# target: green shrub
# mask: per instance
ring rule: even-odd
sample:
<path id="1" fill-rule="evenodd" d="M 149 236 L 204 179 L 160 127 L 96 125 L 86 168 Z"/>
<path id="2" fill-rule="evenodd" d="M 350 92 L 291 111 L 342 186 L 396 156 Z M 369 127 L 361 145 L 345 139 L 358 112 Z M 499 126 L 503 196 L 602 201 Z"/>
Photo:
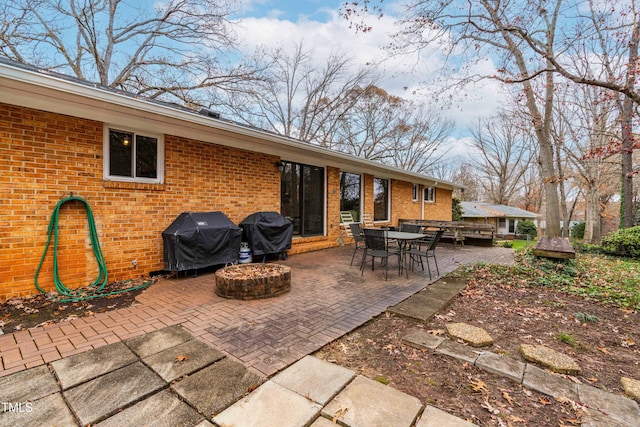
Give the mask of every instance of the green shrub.
<path id="1" fill-rule="evenodd" d="M 523 220 L 518 222 L 517 227 L 517 234 L 524 235 L 529 235 L 531 239 L 535 238 L 537 235 L 537 229 L 533 221 L 529 220 Z"/>
<path id="2" fill-rule="evenodd" d="M 618 230 L 602 238 L 601 245 L 603 252 L 613 255 L 627 257 L 640 258 L 640 226 Z"/>
<path id="3" fill-rule="evenodd" d="M 602 247 L 599 245 L 580 242 L 572 242 L 572 245 L 576 251 L 576 252 L 586 254 L 599 254 L 603 253 Z"/>
<path id="4" fill-rule="evenodd" d="M 575 223 L 571 226 L 570 231 L 570 237 L 573 238 L 578 239 L 582 239 L 584 238 L 585 228 L 586 223 L 583 221 Z"/>

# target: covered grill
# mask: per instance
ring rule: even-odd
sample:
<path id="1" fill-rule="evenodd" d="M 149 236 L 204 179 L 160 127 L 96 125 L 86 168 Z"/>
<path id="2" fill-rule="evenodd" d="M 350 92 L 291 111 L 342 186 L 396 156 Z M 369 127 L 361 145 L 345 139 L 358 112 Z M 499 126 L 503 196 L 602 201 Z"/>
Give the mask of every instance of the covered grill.
<path id="1" fill-rule="evenodd" d="M 275 212 L 257 212 L 244 219 L 241 223 L 243 240 L 246 241 L 251 249 L 253 256 L 265 256 L 271 254 L 281 254 L 291 248 L 293 229 L 293 223 L 279 213 Z"/>
<path id="2" fill-rule="evenodd" d="M 182 271 L 207 267 L 211 266 L 238 262 L 241 239 L 242 229 L 238 227 L 222 212 L 204 212 L 200 213 L 188 212 L 182 212 L 162 234 L 164 246 L 164 255 L 165 271 Z"/>

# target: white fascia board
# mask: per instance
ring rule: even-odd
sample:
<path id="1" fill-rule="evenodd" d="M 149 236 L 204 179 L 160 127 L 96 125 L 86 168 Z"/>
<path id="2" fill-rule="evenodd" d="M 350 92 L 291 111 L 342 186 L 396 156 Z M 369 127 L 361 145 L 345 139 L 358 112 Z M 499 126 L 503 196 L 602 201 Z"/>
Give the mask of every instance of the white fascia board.
<path id="1" fill-rule="evenodd" d="M 201 114 L 150 102 L 144 99 L 111 91 L 46 74 L 0 63 L 0 102 L 78 117 L 97 121 L 172 135 L 278 156 L 283 160 L 321 166 L 329 166 L 352 172 L 372 174 L 377 177 L 395 179 L 426 186 L 432 186 L 452 190 L 462 186 L 363 159 L 257 129 L 205 116 Z"/>

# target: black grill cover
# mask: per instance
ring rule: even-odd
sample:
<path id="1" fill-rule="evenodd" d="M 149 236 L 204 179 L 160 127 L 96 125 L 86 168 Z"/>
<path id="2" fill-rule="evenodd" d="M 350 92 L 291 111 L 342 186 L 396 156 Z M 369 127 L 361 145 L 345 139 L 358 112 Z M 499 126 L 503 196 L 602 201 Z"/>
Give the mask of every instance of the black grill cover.
<path id="1" fill-rule="evenodd" d="M 257 212 L 245 218 L 240 224 L 243 230 L 243 240 L 249 243 L 253 256 L 282 253 L 291 248 L 293 229 L 293 223 L 279 213 L 275 212 Z"/>
<path id="2" fill-rule="evenodd" d="M 165 271 L 182 271 L 223 264 L 238 262 L 242 233 L 242 229 L 238 227 L 222 212 L 204 212 L 200 213 L 184 212 L 177 217 L 173 222 L 162 234 L 164 246 L 164 255 Z"/>

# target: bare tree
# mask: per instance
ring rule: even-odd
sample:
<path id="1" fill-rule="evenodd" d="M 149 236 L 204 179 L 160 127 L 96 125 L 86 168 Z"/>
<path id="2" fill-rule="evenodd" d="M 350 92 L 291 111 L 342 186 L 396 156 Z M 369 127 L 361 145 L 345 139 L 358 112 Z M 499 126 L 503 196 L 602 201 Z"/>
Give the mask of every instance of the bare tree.
<path id="1" fill-rule="evenodd" d="M 472 162 L 478 172 L 480 180 L 480 185 L 484 188 L 485 199 L 492 203 L 510 205 L 523 187 L 522 177 L 529 168 L 531 161 L 531 145 L 530 136 L 517 125 L 517 120 L 513 120 L 513 115 L 505 112 L 496 117 L 481 120 L 475 128 L 471 130 L 472 139 L 479 157 Z"/>
<path id="2" fill-rule="evenodd" d="M 293 51 L 289 52 L 283 47 L 276 48 L 259 55 L 264 65 L 260 74 L 261 80 L 249 83 L 249 89 L 242 92 L 218 94 L 218 102 L 245 123 L 267 129 L 277 133 L 331 148 L 339 121 L 353 107 L 357 100 L 353 95 L 359 88 L 371 85 L 377 77 L 375 68 L 357 68 L 352 60 L 345 53 L 334 53 L 321 62 L 317 61 L 314 51 L 305 49 L 303 42 L 295 44 Z"/>
<path id="3" fill-rule="evenodd" d="M 254 70 L 244 65 L 230 67 L 222 66 L 217 55 L 234 47 L 234 37 L 228 17 L 233 10 L 230 1 L 186 0 L 170 0 L 154 3 L 153 9 L 122 0 L 15 0 L 0 7 L 0 55 L 49 70 L 54 70 L 74 75 L 82 79 L 144 95 L 153 98 L 176 99 L 184 104 L 202 105 L 203 101 L 193 91 L 202 87 L 231 88 L 251 76 Z"/>

